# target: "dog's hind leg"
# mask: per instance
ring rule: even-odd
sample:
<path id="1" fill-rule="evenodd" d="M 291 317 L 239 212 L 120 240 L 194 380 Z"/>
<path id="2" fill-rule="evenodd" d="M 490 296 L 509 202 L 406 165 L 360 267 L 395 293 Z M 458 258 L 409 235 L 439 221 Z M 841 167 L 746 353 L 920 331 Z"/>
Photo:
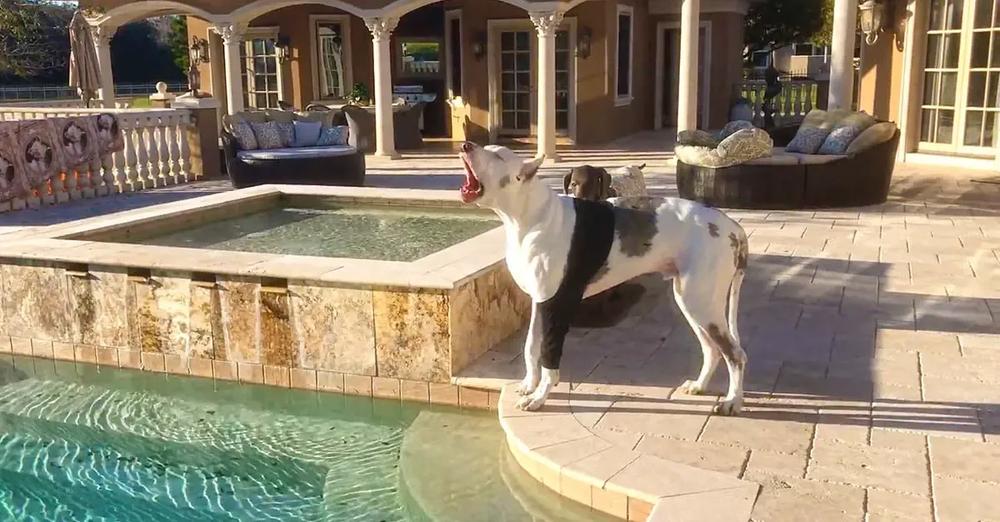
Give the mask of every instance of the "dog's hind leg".
<path id="1" fill-rule="evenodd" d="M 721 353 L 713 340 L 698 325 L 698 321 L 694 318 L 685 305 L 685 301 L 681 293 L 681 283 L 679 278 L 674 280 L 674 286 L 675 300 L 679 308 L 692 328 L 699 342 L 703 354 L 702 366 L 697 379 L 685 381 L 680 387 L 681 391 L 688 394 L 697 395 L 704 392 L 716 369 L 721 358 Z"/>
<path id="2" fill-rule="evenodd" d="M 724 286 L 717 277 L 708 277 L 704 274 L 688 275 L 675 279 L 675 294 L 678 304 L 701 343 L 703 352 L 706 356 L 699 379 L 689 389 L 695 388 L 699 391 L 703 391 L 709 380 L 720 353 L 726 363 L 729 375 L 729 387 L 723 402 L 716 407 L 716 411 L 724 415 L 735 415 L 742 409 L 743 395 L 743 374 L 746 362 L 746 355 L 734 333 L 726 314 L 727 310 L 738 297 L 738 286 L 734 280 L 743 274 L 734 275 Z M 715 352 L 715 362 L 708 359 L 709 351 Z M 734 299 L 733 290 L 737 293 Z"/>
<path id="3" fill-rule="evenodd" d="M 533 303 L 528 331 L 523 354 L 526 369 L 525 376 L 517 388 L 518 395 L 529 395 L 533 393 L 537 387 L 540 379 L 542 336 L 541 320 L 539 316 L 539 307 L 538 303 Z"/>

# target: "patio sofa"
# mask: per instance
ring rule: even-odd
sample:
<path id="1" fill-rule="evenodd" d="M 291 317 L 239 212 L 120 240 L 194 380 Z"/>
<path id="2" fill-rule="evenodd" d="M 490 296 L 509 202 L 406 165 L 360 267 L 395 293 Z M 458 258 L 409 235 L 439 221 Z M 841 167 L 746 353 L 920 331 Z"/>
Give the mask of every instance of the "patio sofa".
<path id="1" fill-rule="evenodd" d="M 682 137 L 677 148 L 677 186 L 682 197 L 718 207 L 755 209 L 790 209 L 851 207 L 878 204 L 886 201 L 892 176 L 899 139 L 899 130 L 891 122 L 878 122 L 866 114 L 846 111 L 812 111 L 798 128 L 780 129 L 773 134 L 772 146 L 767 148 L 766 152 L 743 158 L 719 158 L 719 154 L 705 156 L 713 151 L 703 135 Z M 726 150 L 723 140 L 718 147 L 724 157 Z"/>
<path id="2" fill-rule="evenodd" d="M 357 186 L 364 186 L 366 167 L 364 153 L 347 144 L 348 127 L 333 125 L 334 111 L 322 112 L 292 113 L 288 111 L 253 111 L 225 117 L 222 134 L 223 151 L 228 174 L 234 187 L 241 188 L 270 183 Z M 324 142 L 303 135 L 315 132 L 334 136 Z M 279 134 L 276 140 L 272 133 L 276 128 Z M 247 136 L 249 126 L 254 137 Z"/>

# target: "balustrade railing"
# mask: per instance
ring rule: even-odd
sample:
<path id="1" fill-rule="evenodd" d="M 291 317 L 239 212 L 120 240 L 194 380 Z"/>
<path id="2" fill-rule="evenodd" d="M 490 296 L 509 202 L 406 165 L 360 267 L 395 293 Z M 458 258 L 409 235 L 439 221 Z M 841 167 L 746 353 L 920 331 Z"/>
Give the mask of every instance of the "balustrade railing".
<path id="1" fill-rule="evenodd" d="M 107 109 L 0 107 L 0 121 L 14 121 L 111 113 L 117 117 L 124 141 L 124 149 L 94 160 L 88 165 L 70 169 L 51 179 L 47 186 L 39 189 L 29 199 L 0 202 L 0 211 L 62 202 L 68 200 L 143 190 L 196 180 L 199 170 L 193 168 L 190 141 L 197 132 L 188 109 Z"/>
<path id="2" fill-rule="evenodd" d="M 776 125 L 782 125 L 800 122 L 810 110 L 816 107 L 818 91 L 818 83 L 814 81 L 793 80 L 780 82 L 782 90 L 771 102 L 773 109 L 773 117 Z M 758 126 L 764 126 L 766 104 L 765 103 L 766 83 L 761 80 L 748 80 L 739 85 L 740 95 L 750 103 L 753 111 L 753 123 Z"/>

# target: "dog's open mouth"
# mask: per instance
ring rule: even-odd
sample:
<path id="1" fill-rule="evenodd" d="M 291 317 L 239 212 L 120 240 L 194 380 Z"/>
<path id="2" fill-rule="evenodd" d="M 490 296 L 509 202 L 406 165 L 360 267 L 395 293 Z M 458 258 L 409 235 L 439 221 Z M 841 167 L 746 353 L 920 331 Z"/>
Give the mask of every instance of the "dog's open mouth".
<path id="1" fill-rule="evenodd" d="M 467 157 L 463 154 L 461 157 L 465 169 L 466 177 L 465 181 L 460 190 L 461 198 L 464 203 L 471 203 L 483 196 L 484 189 L 476 175 Z"/>

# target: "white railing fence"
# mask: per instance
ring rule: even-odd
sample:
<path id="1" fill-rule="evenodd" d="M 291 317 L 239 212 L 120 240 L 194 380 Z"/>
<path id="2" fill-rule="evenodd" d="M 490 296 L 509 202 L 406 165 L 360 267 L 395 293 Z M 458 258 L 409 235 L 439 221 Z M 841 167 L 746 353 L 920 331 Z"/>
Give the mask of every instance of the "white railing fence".
<path id="1" fill-rule="evenodd" d="M 818 82 L 807 80 L 781 81 L 782 92 L 771 101 L 774 110 L 773 117 L 776 125 L 782 125 L 800 122 L 808 112 L 817 106 Z M 749 101 L 753 111 L 753 124 L 763 127 L 765 116 L 765 106 L 764 101 L 767 84 L 762 80 L 746 80 L 739 85 L 739 95 Z"/>
<path id="2" fill-rule="evenodd" d="M 35 193 L 27 199 L 0 203 L 0 211 L 57 203 L 69 200 L 136 191 L 194 181 L 201 170 L 192 168 L 192 158 L 189 141 L 198 130 L 192 123 L 190 111 L 183 109 L 103 109 L 0 107 L 0 121 L 13 121 L 110 113 L 116 115 L 124 140 L 124 149 L 93 161 L 90 165 L 69 170 L 51 179 L 46 187 L 35 189 Z"/>

